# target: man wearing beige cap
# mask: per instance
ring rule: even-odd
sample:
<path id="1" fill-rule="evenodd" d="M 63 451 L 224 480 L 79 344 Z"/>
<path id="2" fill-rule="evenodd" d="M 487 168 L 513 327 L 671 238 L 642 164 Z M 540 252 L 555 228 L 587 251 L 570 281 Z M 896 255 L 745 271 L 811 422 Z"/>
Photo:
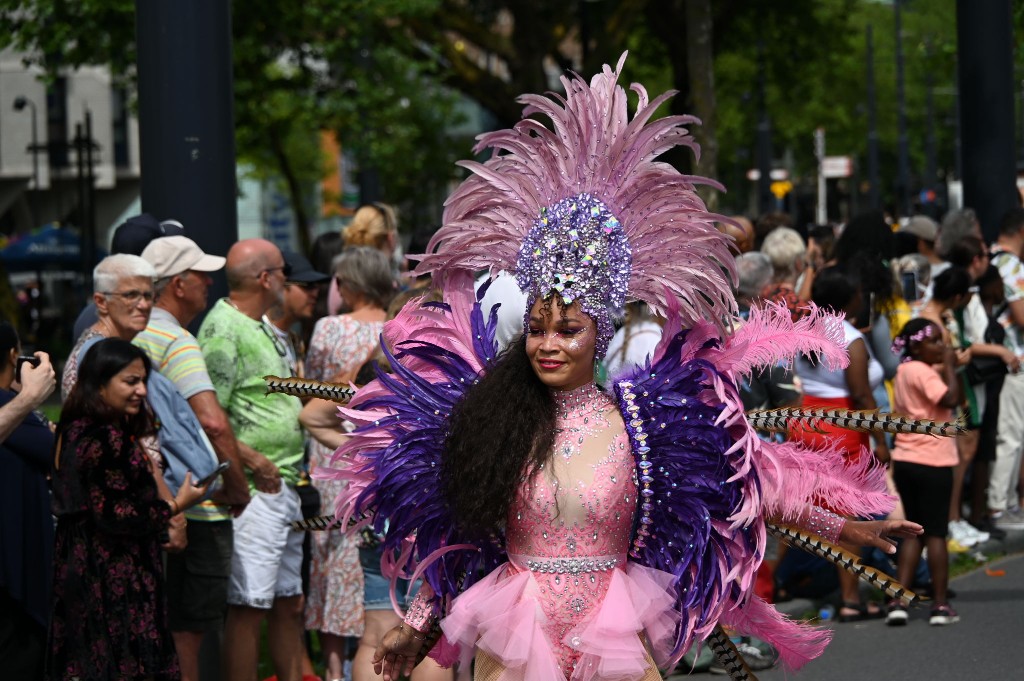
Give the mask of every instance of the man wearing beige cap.
<path id="1" fill-rule="evenodd" d="M 207 307 L 208 290 L 212 281 L 209 273 L 221 270 L 226 262 L 224 257 L 208 255 L 192 240 L 182 235 L 154 239 L 142 252 L 142 258 L 152 264 L 157 274 L 154 289 L 156 298 L 147 328 L 132 341 L 144 350 L 157 370 L 172 382 L 193 410 L 221 461 L 230 463 L 223 475 L 224 486 L 214 497 L 187 511 L 188 545 L 184 553 L 168 555 L 167 575 L 169 620 L 180 662 L 183 681 L 199 680 L 199 650 L 205 633 L 221 629 L 227 605 L 227 589 L 233 549 L 232 515 L 237 515 L 249 502 L 248 486 L 238 454 L 238 445 L 226 414 L 219 403 L 197 340 L 185 327 Z"/>
<path id="2" fill-rule="evenodd" d="M 929 262 L 933 267 L 943 262 L 942 258 L 937 254 L 935 248 L 939 225 L 930 217 L 923 215 L 915 215 L 904 225 L 900 228 L 899 232 L 916 237 L 917 243 L 917 252 L 927 258 Z M 936 275 L 938 271 L 931 274 Z"/>

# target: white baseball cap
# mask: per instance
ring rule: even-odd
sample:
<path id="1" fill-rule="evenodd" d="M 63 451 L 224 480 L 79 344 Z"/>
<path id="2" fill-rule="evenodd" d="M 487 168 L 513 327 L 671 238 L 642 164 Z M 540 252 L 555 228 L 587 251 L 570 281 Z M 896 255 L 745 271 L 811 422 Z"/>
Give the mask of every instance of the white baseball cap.
<path id="1" fill-rule="evenodd" d="M 151 264 L 156 270 L 158 280 L 178 275 L 190 270 L 202 272 L 213 272 L 222 269 L 227 261 L 224 257 L 205 254 L 195 242 L 184 236 L 169 236 L 153 240 L 142 252 L 141 257 Z"/>

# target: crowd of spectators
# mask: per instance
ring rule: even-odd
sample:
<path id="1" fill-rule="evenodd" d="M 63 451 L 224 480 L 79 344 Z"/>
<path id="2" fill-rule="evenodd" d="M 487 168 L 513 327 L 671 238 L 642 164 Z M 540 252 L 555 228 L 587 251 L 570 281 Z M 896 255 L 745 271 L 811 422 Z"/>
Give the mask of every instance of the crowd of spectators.
<path id="1" fill-rule="evenodd" d="M 814 226 L 803 237 L 776 214 L 758 222 L 754 233 L 761 248 L 738 256 L 740 306 L 785 304 L 796 321 L 811 310 L 808 303 L 845 314 L 844 328 L 850 363 L 844 371 L 829 372 L 807 357 L 796 357 L 795 371 L 774 377 L 781 386 L 797 385 L 798 397 L 781 390 L 777 401 L 752 378 L 759 408 L 797 403 L 807 406 L 892 410 L 916 418 L 961 421 L 967 430 L 950 442 L 919 436 L 876 437 L 874 443 L 850 433 L 791 432 L 788 436 L 799 441 L 828 440 L 852 456 L 872 455 L 891 468 L 890 483 L 902 502 L 895 512 L 925 525 L 925 539 L 905 542 L 897 558 L 900 579 L 923 588 L 933 599 L 931 623 L 948 625 L 959 619 L 949 604 L 946 583 L 947 552 L 962 552 L 1011 530 L 1024 530 L 1024 479 L 1020 468 L 1024 429 L 1020 366 L 1024 344 L 1024 269 L 1020 263 L 1024 241 L 1024 210 L 1015 207 L 1003 216 L 995 242 L 987 246 L 973 210 L 952 211 L 939 223 L 921 214 L 894 225 L 881 213 L 858 214 L 842 227 Z M 894 604 L 861 603 L 855 584 L 840 575 L 840 622 L 885 616 L 890 624 L 906 623 L 906 612 Z M 793 578 L 791 566 L 782 565 L 776 577 L 777 595 L 787 596 L 813 580 Z M 923 547 L 927 547 L 927 568 L 919 563 Z"/>
<path id="2" fill-rule="evenodd" d="M 301 681 L 322 667 L 326 681 L 374 678 L 369 659 L 381 635 L 397 622 L 373 535 L 292 532 L 291 522 L 329 511 L 338 484 L 309 475 L 346 437 L 332 403 L 264 392 L 264 375 L 295 375 L 335 382 L 365 382 L 374 363 L 387 370 L 379 345 L 381 328 L 404 302 L 428 289 L 400 274 L 402 259 L 395 210 L 383 203 L 362 207 L 344 233 L 321 235 L 308 258 L 258 238 L 237 242 L 224 256 L 204 253 L 181 224 L 138 215 L 117 229 L 110 255 L 95 268 L 93 300 L 77 321 L 75 343 L 60 379 L 63 409 L 57 426 L 32 412 L 54 388 L 54 370 L 44 352 L 25 363 L 14 328 L 0 323 L 0 482 L 4 487 L 0 639 L 17 678 L 254 679 L 264 651 L 280 681 Z M 797 323 L 817 307 L 842 314 L 849 366 L 833 372 L 807 356 L 742 378 L 741 392 L 748 410 L 792 406 L 896 410 L 918 418 L 961 419 L 969 430 L 941 447 L 909 436 L 867 436 L 846 432 L 795 431 L 778 437 L 839 447 L 849 457 L 873 456 L 892 469 L 892 490 L 904 503 L 896 510 L 926 527 L 924 539 L 906 542 L 897 556 L 900 578 L 931 589 L 934 625 L 956 622 L 945 580 L 948 551 L 961 551 L 1008 530 L 1023 529 L 1024 377 L 1019 372 L 1024 346 L 1024 209 L 1005 215 L 996 242 L 986 246 L 972 211 L 954 211 L 938 223 L 922 215 L 894 226 L 880 213 L 859 214 L 842 227 L 818 225 L 801 232 L 778 214 L 721 225 L 735 239 L 740 321 L 763 305 L 783 305 Z M 643 307 L 631 307 L 612 343 L 602 378 L 646 360 L 661 337 L 660 320 Z M 857 583 L 839 572 L 841 622 L 884 616 L 892 625 L 907 622 L 899 607 L 863 601 Z M 503 302 L 499 325 L 520 329 L 523 301 L 503 274 L 490 287 L 484 303 Z M 802 587 L 799 570 L 770 555 L 766 596 L 785 598 Z M 213 275 L 224 270 L 228 297 L 208 301 Z M 453 672 L 424 664 L 415 679 L 452 679 Z M 918 566 L 925 546 L 928 569 Z M 188 328 L 202 316 L 195 336 Z"/>

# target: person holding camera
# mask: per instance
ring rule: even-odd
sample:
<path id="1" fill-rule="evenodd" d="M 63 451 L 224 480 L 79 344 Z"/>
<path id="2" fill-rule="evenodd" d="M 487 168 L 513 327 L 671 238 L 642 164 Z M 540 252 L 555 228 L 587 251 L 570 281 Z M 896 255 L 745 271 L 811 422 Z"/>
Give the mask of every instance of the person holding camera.
<path id="1" fill-rule="evenodd" d="M 2 438 L 0 445 L 0 500 L 3 510 L 0 514 L 0 667 L 12 678 L 38 678 L 42 672 L 50 593 L 50 572 L 54 531 L 51 517 L 47 478 L 53 442 L 52 430 L 46 419 L 34 410 L 55 388 L 54 371 L 45 352 L 29 357 L 20 357 L 20 342 L 14 327 L 6 321 L 0 321 L 0 415 Z"/>

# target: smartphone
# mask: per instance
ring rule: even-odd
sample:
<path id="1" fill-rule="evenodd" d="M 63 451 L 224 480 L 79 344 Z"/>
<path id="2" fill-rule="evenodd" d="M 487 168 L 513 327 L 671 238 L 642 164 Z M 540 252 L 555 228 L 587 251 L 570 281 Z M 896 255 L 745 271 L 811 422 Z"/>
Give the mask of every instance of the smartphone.
<path id="1" fill-rule="evenodd" d="M 36 356 L 18 356 L 16 362 L 15 379 L 20 385 L 21 381 L 21 368 L 23 364 L 28 363 L 35 367 L 39 367 L 41 362 L 41 358 Z"/>
<path id="2" fill-rule="evenodd" d="M 901 273 L 901 279 L 902 295 L 905 301 L 912 302 L 919 300 L 919 295 L 917 274 L 914 270 Z"/>
<path id="3" fill-rule="evenodd" d="M 214 480 L 218 476 L 222 474 L 229 466 L 231 462 L 225 461 L 218 464 L 218 466 L 208 475 L 198 480 L 193 481 L 193 485 L 197 487 L 201 487 L 205 486 Z"/>

